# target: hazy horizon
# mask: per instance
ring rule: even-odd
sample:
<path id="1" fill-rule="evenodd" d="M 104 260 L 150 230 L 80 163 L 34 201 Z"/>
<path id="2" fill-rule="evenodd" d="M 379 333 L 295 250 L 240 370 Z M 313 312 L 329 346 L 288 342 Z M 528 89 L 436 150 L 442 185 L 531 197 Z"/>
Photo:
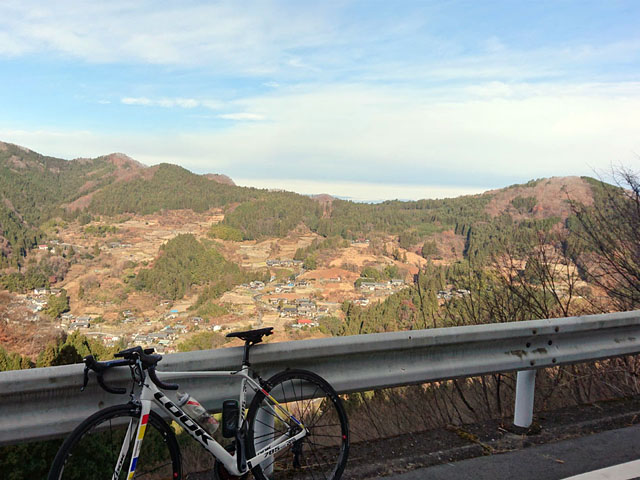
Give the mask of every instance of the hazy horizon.
<path id="1" fill-rule="evenodd" d="M 399 184 L 390 184 L 358 182 L 325 181 L 327 182 L 289 179 L 232 179 L 237 185 L 264 189 L 292 191 L 304 195 L 314 195 L 327 194 L 340 199 L 366 203 L 377 203 L 389 200 L 409 201 L 414 200 L 448 198 L 481 193 L 491 189 L 489 188 L 425 185 Z"/>

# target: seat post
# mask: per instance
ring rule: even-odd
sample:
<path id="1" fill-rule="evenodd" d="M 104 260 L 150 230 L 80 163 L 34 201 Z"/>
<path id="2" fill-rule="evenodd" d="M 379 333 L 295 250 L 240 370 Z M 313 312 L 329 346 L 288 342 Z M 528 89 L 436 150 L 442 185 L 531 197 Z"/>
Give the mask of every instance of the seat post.
<path id="1" fill-rule="evenodd" d="M 250 366 L 249 358 L 249 354 L 250 348 L 252 345 L 251 341 L 246 340 L 244 346 L 244 350 L 242 364 L 244 366 Z"/>

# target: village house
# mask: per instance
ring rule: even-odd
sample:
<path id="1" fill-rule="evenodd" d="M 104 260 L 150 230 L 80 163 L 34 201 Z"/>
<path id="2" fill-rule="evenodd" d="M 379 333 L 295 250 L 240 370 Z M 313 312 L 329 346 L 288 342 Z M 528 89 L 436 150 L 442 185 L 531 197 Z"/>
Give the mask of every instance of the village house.
<path id="1" fill-rule="evenodd" d="M 169 334 L 165 331 L 166 332 L 160 331 L 162 332 L 155 332 L 148 335 L 148 337 L 152 340 L 158 341 L 163 340 L 169 340 Z"/>
<path id="2" fill-rule="evenodd" d="M 119 341 L 121 337 L 117 335 L 111 335 L 107 334 L 102 337 L 102 342 L 106 345 L 104 346 L 110 347 L 115 346 L 115 344 Z"/>
<path id="3" fill-rule="evenodd" d="M 315 302 L 308 298 L 298 298 L 300 299 L 296 299 L 294 303 L 299 306 L 314 306 L 315 308 Z"/>
<path id="4" fill-rule="evenodd" d="M 437 298 L 445 300 L 449 300 L 455 297 L 459 298 L 465 296 L 472 294 L 468 289 L 452 289 L 450 290 L 441 290 L 437 292 Z"/>
<path id="5" fill-rule="evenodd" d="M 80 316 L 82 317 L 78 317 L 75 321 L 71 322 L 70 327 L 70 329 L 86 328 L 90 328 L 90 317 L 86 316 Z"/>
<path id="6" fill-rule="evenodd" d="M 311 320 L 312 319 L 304 318 L 299 318 L 296 323 L 292 324 L 292 328 L 314 327 L 318 326 L 318 323 Z"/>
<path id="7" fill-rule="evenodd" d="M 293 317 L 297 315 L 297 307 L 288 305 L 287 306 L 283 306 L 280 310 L 280 317 Z"/>
<path id="8" fill-rule="evenodd" d="M 297 307 L 297 313 L 300 315 L 310 316 L 314 316 L 316 311 L 315 306 L 303 305 L 301 305 Z"/>
<path id="9" fill-rule="evenodd" d="M 189 327 L 183 324 L 177 324 L 175 325 L 174 326 L 175 330 L 176 330 L 181 333 L 187 333 L 189 329 Z"/>
<path id="10" fill-rule="evenodd" d="M 364 290 L 372 291 L 379 290 L 385 290 L 390 288 L 390 284 L 389 283 L 377 282 L 362 282 L 359 289 Z"/>
<path id="11" fill-rule="evenodd" d="M 359 238 L 351 242 L 351 245 L 354 246 L 365 246 L 369 245 L 370 241 L 371 240 L 363 238 Z"/>
<path id="12" fill-rule="evenodd" d="M 170 338 L 175 338 L 178 332 L 172 327 L 171 326 L 167 326 L 163 328 L 162 331 L 168 334 Z"/>
<path id="13" fill-rule="evenodd" d="M 151 339 L 146 335 L 137 334 L 133 340 L 133 344 L 137 346 L 143 346 L 147 345 L 151 343 Z"/>
<path id="14" fill-rule="evenodd" d="M 303 262 L 299 260 L 287 259 L 281 260 L 283 259 L 268 259 L 265 264 L 269 267 L 286 267 L 297 266 L 302 265 Z"/>
<path id="15" fill-rule="evenodd" d="M 452 294 L 449 291 L 441 290 L 437 292 L 437 298 L 440 299 L 448 300 L 452 298 Z"/>

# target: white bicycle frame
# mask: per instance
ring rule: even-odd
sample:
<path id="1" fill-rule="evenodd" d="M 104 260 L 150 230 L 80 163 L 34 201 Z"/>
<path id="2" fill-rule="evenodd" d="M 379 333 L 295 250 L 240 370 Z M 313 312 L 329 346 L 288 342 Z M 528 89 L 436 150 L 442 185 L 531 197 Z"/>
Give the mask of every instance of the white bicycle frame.
<path id="1" fill-rule="evenodd" d="M 241 382 L 239 400 L 239 407 L 238 429 L 244 428 L 246 420 L 245 414 L 246 408 L 246 394 L 248 385 L 254 392 L 262 392 L 273 405 L 271 413 L 285 423 L 292 421 L 300 427 L 300 432 L 292 437 L 285 433 L 259 450 L 253 458 L 246 460 L 246 469 L 242 471 L 238 468 L 237 454 L 244 445 L 236 447 L 236 452 L 232 455 L 164 394 L 146 374 L 139 398 L 141 406 L 141 413 L 139 422 L 130 421 L 114 471 L 113 479 L 117 480 L 120 473 L 132 440 L 135 438 L 134 448 L 129 467 L 127 479 L 133 478 L 152 403 L 153 401 L 174 420 L 183 427 L 185 431 L 205 449 L 223 464 L 229 473 L 238 476 L 242 475 L 255 466 L 260 464 L 282 449 L 288 447 L 305 436 L 307 431 L 303 424 L 290 413 L 256 382 L 249 374 L 249 367 L 244 365 L 240 371 L 214 371 L 164 372 L 170 375 L 182 376 L 191 378 L 204 377 L 241 377 Z"/>

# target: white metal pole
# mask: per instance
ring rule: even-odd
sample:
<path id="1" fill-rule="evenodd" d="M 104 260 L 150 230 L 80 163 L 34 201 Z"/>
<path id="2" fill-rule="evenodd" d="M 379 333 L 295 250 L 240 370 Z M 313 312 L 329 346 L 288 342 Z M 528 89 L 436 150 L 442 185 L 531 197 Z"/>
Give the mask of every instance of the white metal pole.
<path id="1" fill-rule="evenodd" d="M 524 370 L 517 372 L 516 398 L 515 402 L 514 425 L 518 427 L 528 428 L 532 424 L 534 400 L 536 370 Z"/>

